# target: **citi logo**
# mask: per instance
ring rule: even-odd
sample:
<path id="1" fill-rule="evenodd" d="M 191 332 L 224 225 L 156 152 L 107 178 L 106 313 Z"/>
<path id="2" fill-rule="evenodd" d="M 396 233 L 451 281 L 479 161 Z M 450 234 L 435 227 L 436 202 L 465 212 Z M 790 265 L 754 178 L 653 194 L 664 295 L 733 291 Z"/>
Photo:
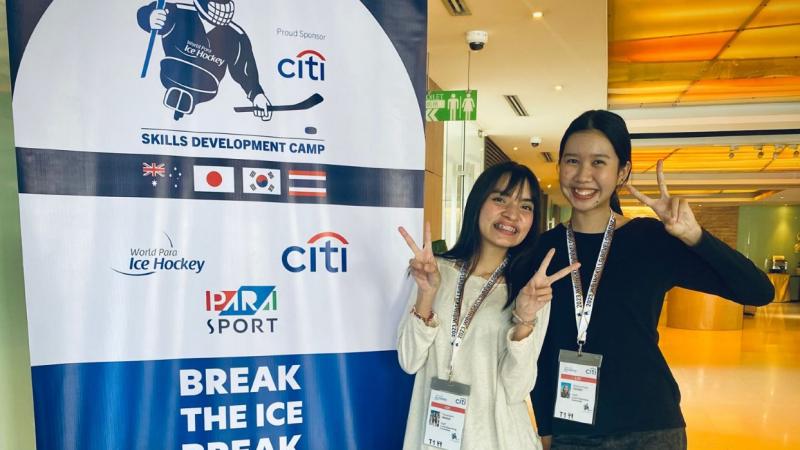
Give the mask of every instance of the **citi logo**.
<path id="1" fill-rule="evenodd" d="M 316 234 L 307 241 L 308 246 L 291 246 L 285 249 L 282 255 L 282 262 L 285 269 L 294 273 L 306 271 L 315 272 L 322 270 L 332 273 L 347 272 L 347 250 L 346 246 L 350 243 L 341 235 L 335 232 L 328 231 Z"/>
<path id="2" fill-rule="evenodd" d="M 300 52 L 294 59 L 290 58 L 284 58 L 278 62 L 277 70 L 282 77 L 287 78 L 309 79 L 316 81 L 325 81 L 325 64 L 326 58 L 320 53 L 314 50 L 309 49 Z"/>

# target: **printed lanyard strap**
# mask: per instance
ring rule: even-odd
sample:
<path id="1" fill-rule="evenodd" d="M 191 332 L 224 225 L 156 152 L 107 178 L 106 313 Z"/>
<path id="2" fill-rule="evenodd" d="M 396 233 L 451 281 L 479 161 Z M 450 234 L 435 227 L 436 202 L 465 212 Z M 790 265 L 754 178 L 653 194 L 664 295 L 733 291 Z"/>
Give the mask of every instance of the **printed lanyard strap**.
<path id="1" fill-rule="evenodd" d="M 459 327 L 464 288 L 467 277 L 468 266 L 465 262 L 461 264 L 456 290 L 451 327 L 451 343 L 452 349 L 449 379 L 452 379 L 453 367 L 455 356 L 466 332 L 477 311 L 496 283 L 508 263 L 507 257 L 496 269 L 481 290 L 476 300 L 465 316 Z"/>
<path id="2" fill-rule="evenodd" d="M 615 228 L 615 218 L 612 211 L 603 238 L 600 250 L 584 303 L 582 284 L 579 270 L 572 271 L 571 275 L 575 307 L 576 319 L 578 351 L 581 353 L 583 345 L 586 341 L 587 332 L 597 289 L 607 258 Z M 577 256 L 574 232 L 571 221 L 567 225 L 566 233 L 569 259 L 570 264 L 577 262 Z"/>

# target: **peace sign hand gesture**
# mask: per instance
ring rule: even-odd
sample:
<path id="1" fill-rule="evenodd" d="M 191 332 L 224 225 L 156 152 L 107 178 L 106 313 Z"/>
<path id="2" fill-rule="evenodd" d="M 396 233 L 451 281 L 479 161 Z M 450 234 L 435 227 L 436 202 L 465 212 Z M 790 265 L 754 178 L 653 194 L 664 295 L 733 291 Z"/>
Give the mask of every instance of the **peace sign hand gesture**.
<path id="1" fill-rule="evenodd" d="M 555 253 L 555 249 L 550 249 L 543 260 L 538 270 L 524 287 L 520 291 L 516 299 L 515 313 L 525 322 L 532 322 L 537 312 L 543 308 L 553 297 L 551 285 L 580 267 L 580 263 L 576 262 L 548 277 L 547 270 L 552 259 Z"/>
<path id="2" fill-rule="evenodd" d="M 697 245 L 702 235 L 702 230 L 685 198 L 671 197 L 668 192 L 663 173 L 663 161 L 659 160 L 657 164 L 657 180 L 661 196 L 657 199 L 653 199 L 643 194 L 631 185 L 625 185 L 633 196 L 652 209 L 663 223 L 668 233 L 690 246 Z"/>
<path id="3" fill-rule="evenodd" d="M 432 299 L 440 286 L 441 279 L 437 264 L 432 249 L 430 223 L 425 224 L 424 244 L 422 249 L 419 248 L 413 239 L 403 227 L 398 228 L 400 233 L 415 256 L 409 260 L 409 269 L 417 284 L 419 293 Z"/>

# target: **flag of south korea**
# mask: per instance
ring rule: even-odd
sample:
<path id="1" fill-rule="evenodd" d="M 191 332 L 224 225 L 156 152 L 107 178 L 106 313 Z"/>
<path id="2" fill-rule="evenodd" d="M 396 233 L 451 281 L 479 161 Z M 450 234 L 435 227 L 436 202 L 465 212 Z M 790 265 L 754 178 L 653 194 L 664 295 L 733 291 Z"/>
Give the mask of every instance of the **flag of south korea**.
<path id="1" fill-rule="evenodd" d="M 251 168 L 245 167 L 242 169 L 243 191 L 245 193 L 275 195 L 281 195 L 281 173 L 279 169 L 261 168 Z"/>
<path id="2" fill-rule="evenodd" d="M 231 193 L 235 192 L 234 175 L 234 171 L 233 167 L 215 166 L 194 166 L 194 190 L 198 192 L 227 192 Z"/>

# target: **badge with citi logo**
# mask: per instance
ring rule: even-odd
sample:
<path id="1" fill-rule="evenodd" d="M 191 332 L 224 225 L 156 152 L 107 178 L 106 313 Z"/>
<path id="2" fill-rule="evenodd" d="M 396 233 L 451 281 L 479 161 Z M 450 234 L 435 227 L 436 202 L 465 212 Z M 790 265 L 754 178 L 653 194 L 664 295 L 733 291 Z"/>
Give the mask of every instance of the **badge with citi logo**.
<path id="1" fill-rule="evenodd" d="M 599 371 L 602 360 L 602 355 L 561 350 L 559 356 L 558 394 L 556 400 L 554 417 L 561 419 L 589 424 L 594 424 L 596 412 L 596 405 Z"/>
<path id="2" fill-rule="evenodd" d="M 571 273 L 577 333 L 577 352 L 564 349 L 560 349 L 556 399 L 554 417 L 560 419 L 593 425 L 596 415 L 596 407 L 599 384 L 599 374 L 603 355 L 583 352 L 598 286 L 607 259 L 615 228 L 615 216 L 611 213 L 603 238 L 594 271 L 584 299 L 580 273 L 576 270 Z M 567 247 L 570 265 L 578 261 L 574 231 L 570 220 L 566 228 Z"/>

